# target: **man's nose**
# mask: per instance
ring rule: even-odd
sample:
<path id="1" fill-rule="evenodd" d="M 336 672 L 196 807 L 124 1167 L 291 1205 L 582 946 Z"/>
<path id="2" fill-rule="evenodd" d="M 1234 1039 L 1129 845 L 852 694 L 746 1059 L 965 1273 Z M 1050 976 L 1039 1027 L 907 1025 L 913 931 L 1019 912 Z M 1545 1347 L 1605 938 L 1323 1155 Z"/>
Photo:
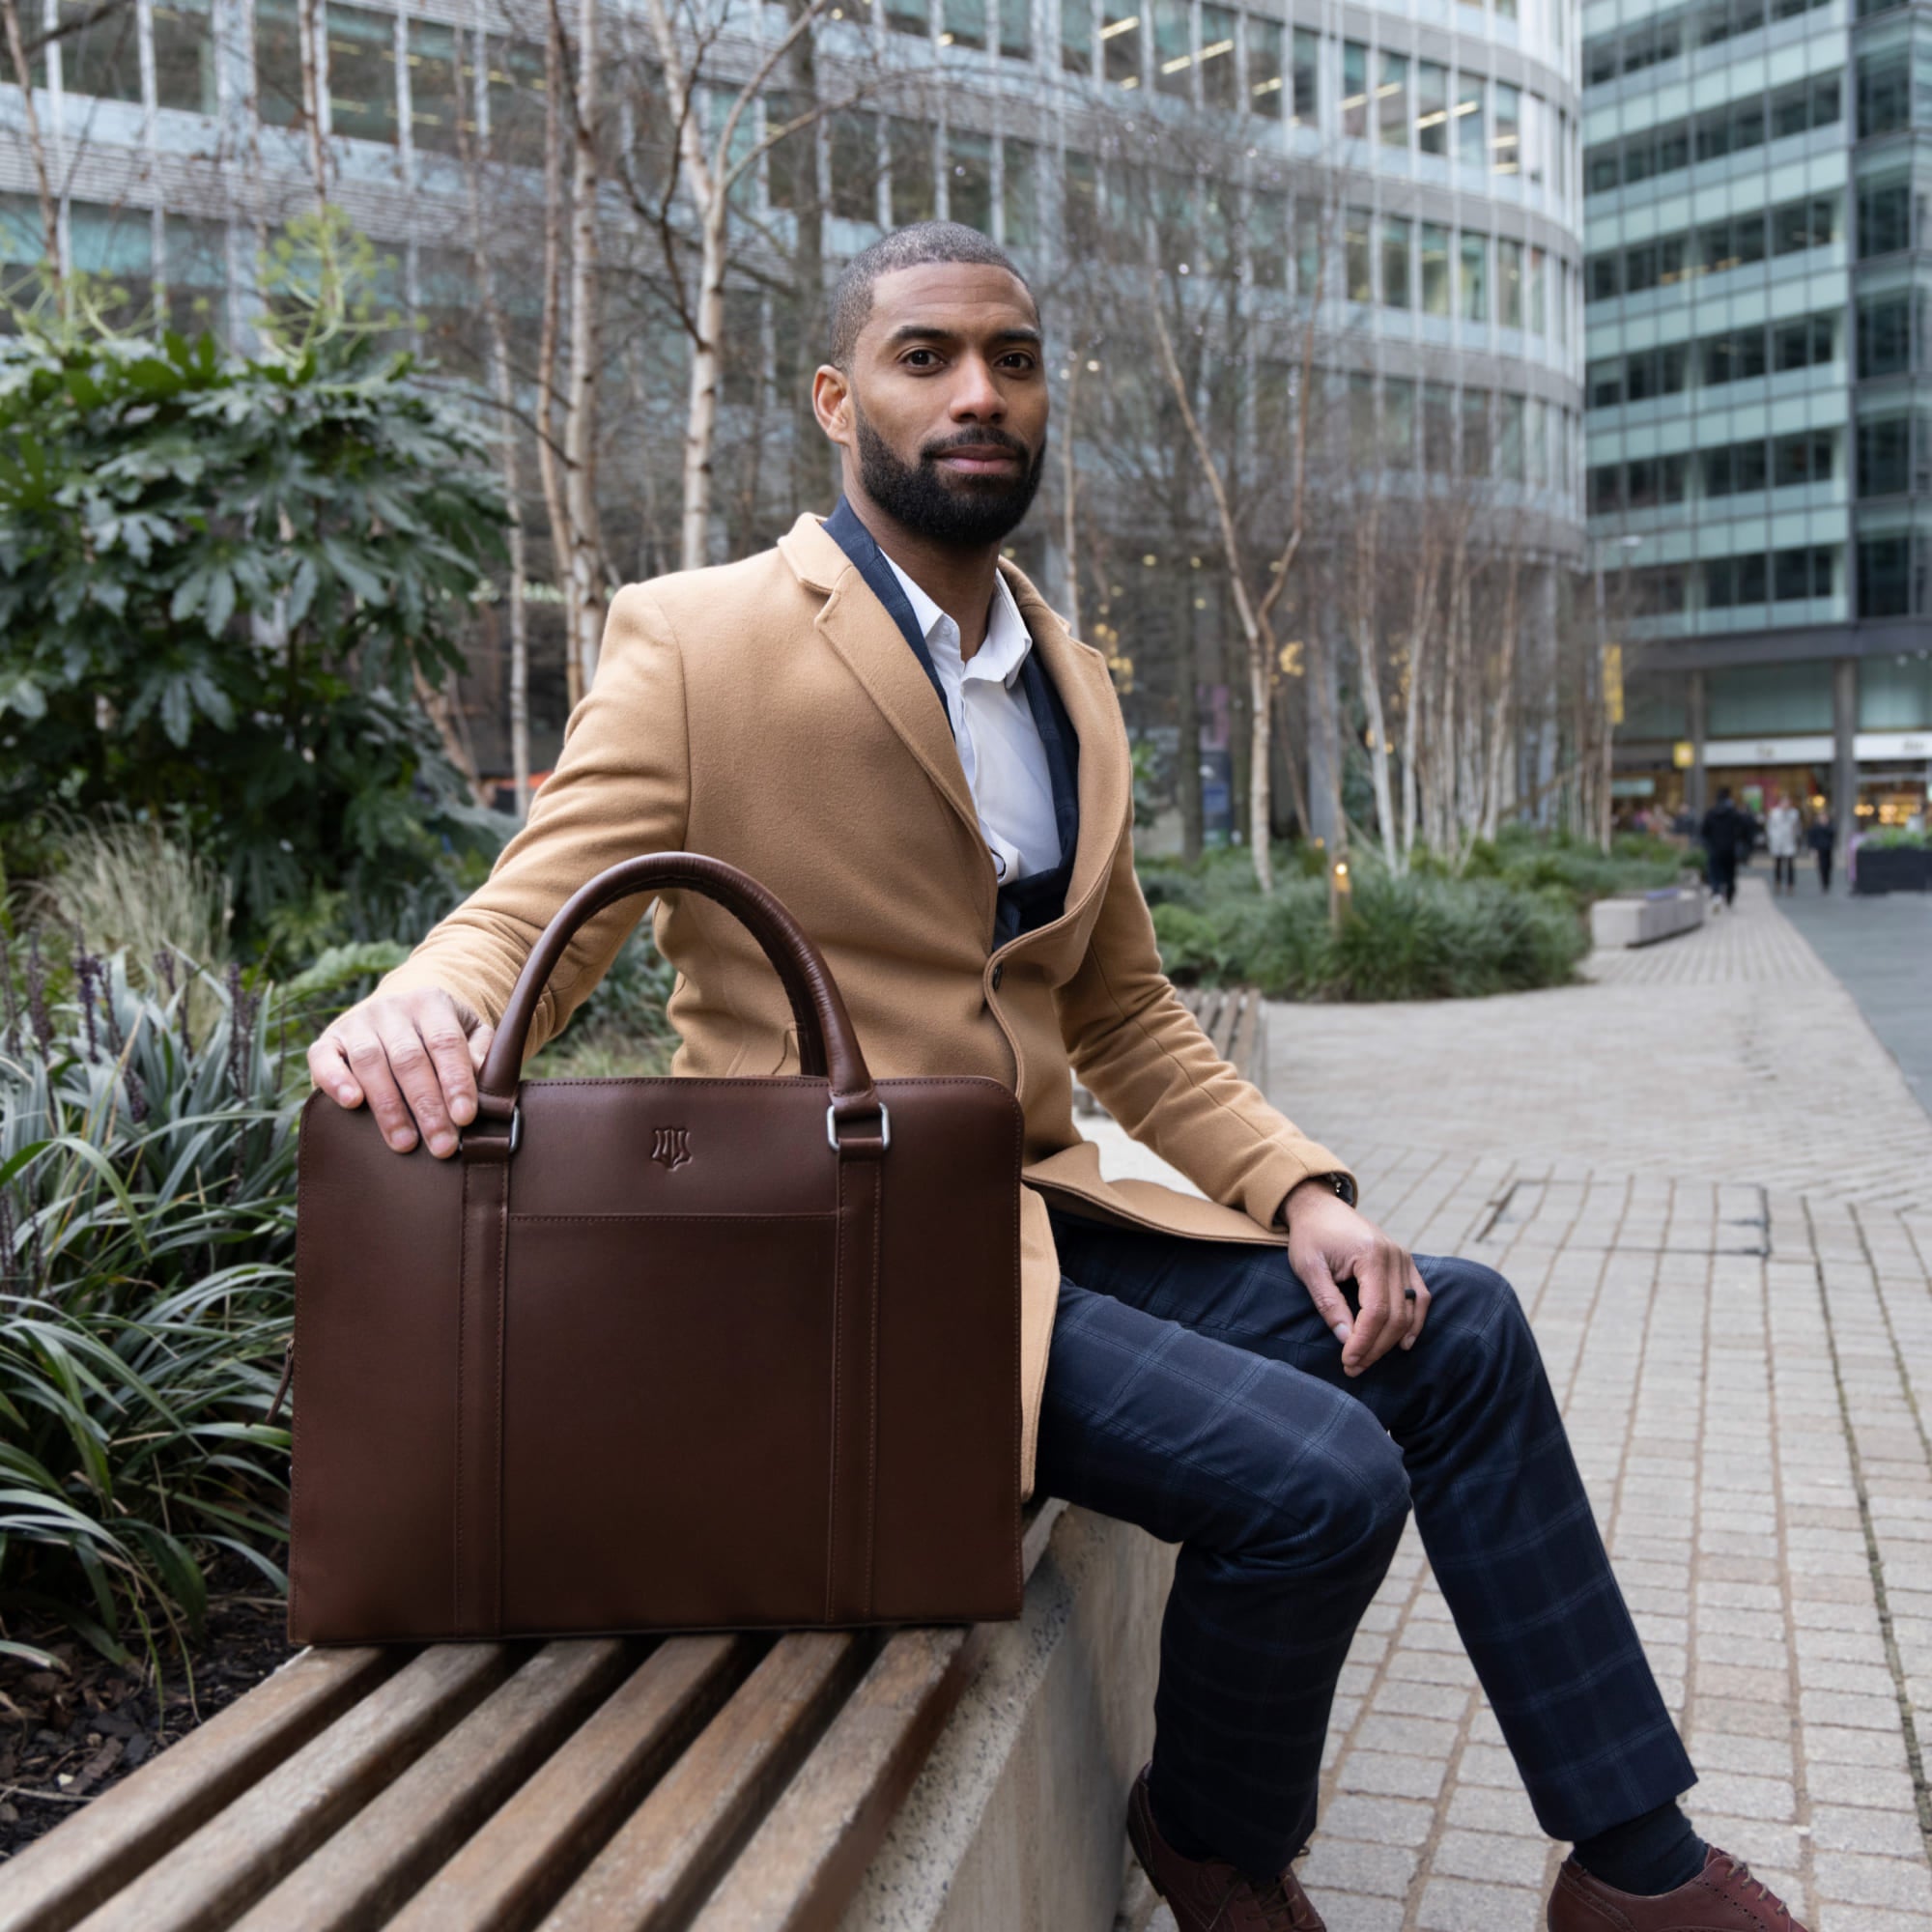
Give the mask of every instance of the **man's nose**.
<path id="1" fill-rule="evenodd" d="M 1005 398 L 993 378 L 990 366 L 982 357 L 968 357 L 961 365 L 958 384 L 950 400 L 950 412 L 954 418 L 983 421 L 1001 419 L 1006 412 Z"/>

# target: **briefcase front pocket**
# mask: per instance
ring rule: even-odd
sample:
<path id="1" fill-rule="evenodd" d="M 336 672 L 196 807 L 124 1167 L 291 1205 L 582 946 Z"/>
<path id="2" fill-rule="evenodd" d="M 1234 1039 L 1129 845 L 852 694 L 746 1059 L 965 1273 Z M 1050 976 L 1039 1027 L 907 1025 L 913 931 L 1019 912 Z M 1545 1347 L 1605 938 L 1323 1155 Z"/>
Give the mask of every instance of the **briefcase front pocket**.
<path id="1" fill-rule="evenodd" d="M 802 1581 L 824 1576 L 829 1523 L 836 1213 L 509 1217 L 502 1442 L 503 1622 L 509 1631 L 711 1628 L 808 1624 L 825 1616 L 823 1588 L 809 1596 Z"/>

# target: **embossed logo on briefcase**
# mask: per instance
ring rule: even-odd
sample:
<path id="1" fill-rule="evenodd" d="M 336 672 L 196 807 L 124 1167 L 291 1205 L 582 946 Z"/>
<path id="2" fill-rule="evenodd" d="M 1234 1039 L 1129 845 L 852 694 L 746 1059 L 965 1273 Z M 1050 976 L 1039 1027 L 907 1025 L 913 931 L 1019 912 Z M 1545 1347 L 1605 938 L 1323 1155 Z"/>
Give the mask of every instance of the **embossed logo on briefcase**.
<path id="1" fill-rule="evenodd" d="M 661 1127 L 656 1129 L 651 1158 L 671 1171 L 692 1159 L 686 1127 Z"/>

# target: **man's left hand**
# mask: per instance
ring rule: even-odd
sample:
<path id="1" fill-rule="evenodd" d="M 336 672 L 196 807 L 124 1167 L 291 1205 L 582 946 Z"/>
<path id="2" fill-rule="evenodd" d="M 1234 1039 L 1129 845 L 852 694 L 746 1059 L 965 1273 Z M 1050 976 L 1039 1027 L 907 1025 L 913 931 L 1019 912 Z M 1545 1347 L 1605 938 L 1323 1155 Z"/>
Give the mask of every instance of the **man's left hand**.
<path id="1" fill-rule="evenodd" d="M 1410 1255 L 1335 1193 L 1325 1179 L 1311 1178 L 1297 1184 L 1286 1198 L 1276 1218 L 1287 1222 L 1290 1263 L 1342 1347 L 1344 1373 L 1357 1377 L 1393 1348 L 1412 1349 L 1426 1321 L 1432 1297 Z M 1357 1310 L 1352 1314 L 1337 1284 L 1352 1278 L 1357 1291 Z"/>

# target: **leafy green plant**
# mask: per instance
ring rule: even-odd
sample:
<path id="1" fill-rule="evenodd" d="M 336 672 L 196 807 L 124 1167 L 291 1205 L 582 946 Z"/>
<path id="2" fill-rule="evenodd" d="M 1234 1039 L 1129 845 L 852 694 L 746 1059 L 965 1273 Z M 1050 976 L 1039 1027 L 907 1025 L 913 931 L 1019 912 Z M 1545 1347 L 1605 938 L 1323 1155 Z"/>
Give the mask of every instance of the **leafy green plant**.
<path id="1" fill-rule="evenodd" d="M 1932 833 L 1913 831 L 1905 827 L 1880 827 L 1862 836 L 1860 840 L 1860 849 L 1888 850 L 1932 850 Z"/>
<path id="2" fill-rule="evenodd" d="M 454 856 L 494 851 L 504 826 L 471 802 L 416 696 L 461 668 L 457 630 L 499 546 L 501 503 L 479 431 L 363 328 L 310 329 L 248 358 L 169 333 L 161 345 L 43 316 L 0 344 L 0 814 L 18 873 L 17 837 L 51 804 L 88 814 L 109 805 L 177 820 L 228 875 L 240 922 L 253 937 L 318 890 L 342 894 L 361 924 L 333 938 L 374 937 L 393 928 L 405 897 L 448 875 Z"/>
<path id="3" fill-rule="evenodd" d="M 281 1589 L 288 1431 L 263 1421 L 292 1316 L 295 1042 L 300 1008 L 249 986 L 237 968 L 214 974 L 173 952 L 151 961 L 144 987 L 126 955 L 73 951 L 58 987 L 40 929 L 0 949 L 0 1614 L 66 1625 L 110 1658 L 127 1662 L 129 1626 L 152 1655 L 160 1635 L 196 1633 L 206 1605 L 205 1562 L 214 1550 L 232 1549 Z M 42 1655 L 10 1635 L 6 1649 Z"/>

